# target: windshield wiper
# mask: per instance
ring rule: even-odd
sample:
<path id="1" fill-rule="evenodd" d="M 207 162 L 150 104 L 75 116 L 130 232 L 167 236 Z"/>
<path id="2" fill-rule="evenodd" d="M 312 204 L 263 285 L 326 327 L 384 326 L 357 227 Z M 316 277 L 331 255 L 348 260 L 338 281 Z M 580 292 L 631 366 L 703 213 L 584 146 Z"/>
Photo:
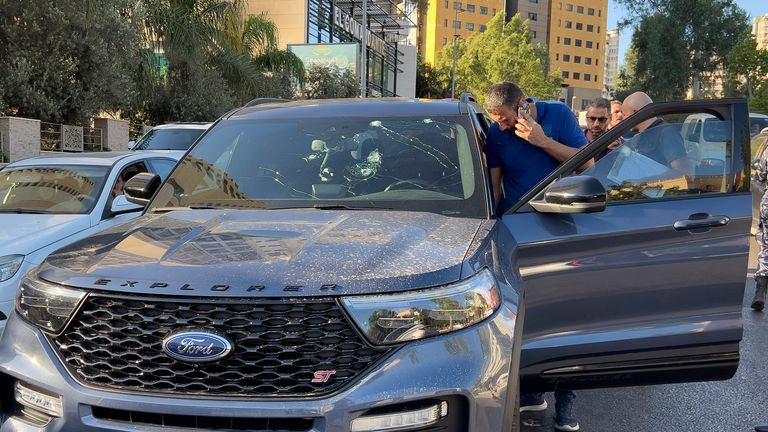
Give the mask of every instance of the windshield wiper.
<path id="1" fill-rule="evenodd" d="M 49 211 L 18 208 L 0 208 L 0 213 L 6 213 L 29 214 L 50 214 L 51 212 Z"/>
<path id="2" fill-rule="evenodd" d="M 380 210 L 378 209 L 387 210 L 392 210 L 394 209 L 389 207 L 369 206 L 357 206 L 335 205 L 314 205 L 312 208 L 322 210 Z"/>

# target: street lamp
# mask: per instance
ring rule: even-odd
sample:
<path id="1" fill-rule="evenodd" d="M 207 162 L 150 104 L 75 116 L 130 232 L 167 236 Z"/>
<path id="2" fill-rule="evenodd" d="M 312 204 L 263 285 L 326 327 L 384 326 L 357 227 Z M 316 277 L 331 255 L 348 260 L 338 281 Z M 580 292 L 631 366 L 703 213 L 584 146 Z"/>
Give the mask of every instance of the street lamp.
<path id="1" fill-rule="evenodd" d="M 452 68 L 451 91 L 451 99 L 455 98 L 456 74 L 456 68 L 457 46 L 457 39 L 459 38 L 459 34 L 457 34 L 460 29 L 456 27 L 458 22 L 458 14 L 466 11 L 461 8 L 455 8 L 455 19 L 453 25 L 455 30 L 453 40 L 453 63 Z"/>

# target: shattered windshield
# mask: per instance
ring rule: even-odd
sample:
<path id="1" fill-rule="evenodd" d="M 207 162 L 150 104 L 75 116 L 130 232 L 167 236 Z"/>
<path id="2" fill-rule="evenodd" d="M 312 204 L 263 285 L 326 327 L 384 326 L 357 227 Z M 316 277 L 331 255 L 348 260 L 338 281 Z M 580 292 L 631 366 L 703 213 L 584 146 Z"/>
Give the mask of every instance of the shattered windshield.
<path id="1" fill-rule="evenodd" d="M 179 165 L 154 199 L 149 211 L 161 211 L 176 208 L 285 208 L 300 207 L 381 208 L 437 212 L 442 214 L 469 217 L 486 217 L 488 212 L 477 142 L 467 116 L 443 116 L 439 117 L 340 118 L 318 118 L 267 120 L 234 120 L 221 123 L 204 138 Z"/>

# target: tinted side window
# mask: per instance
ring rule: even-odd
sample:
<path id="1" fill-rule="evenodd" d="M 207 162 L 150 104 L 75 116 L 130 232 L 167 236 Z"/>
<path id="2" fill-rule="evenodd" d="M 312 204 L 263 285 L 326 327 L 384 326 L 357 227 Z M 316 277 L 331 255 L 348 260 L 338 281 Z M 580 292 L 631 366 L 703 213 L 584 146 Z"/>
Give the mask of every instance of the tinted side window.
<path id="1" fill-rule="evenodd" d="M 700 133 L 686 133 L 693 117 L 689 114 L 659 116 L 648 128 L 616 144 L 616 148 L 599 158 L 593 167 L 583 172 L 599 179 L 606 188 L 609 202 L 668 198 L 698 194 L 721 193 L 731 191 L 730 176 L 732 161 L 732 122 L 706 114 L 694 126 Z M 696 118 L 703 116 L 697 113 Z"/>
<path id="2" fill-rule="evenodd" d="M 173 160 L 163 159 L 152 159 L 147 162 L 150 164 L 150 171 L 158 174 L 164 181 L 168 176 L 168 175 L 175 166 L 177 162 Z"/>

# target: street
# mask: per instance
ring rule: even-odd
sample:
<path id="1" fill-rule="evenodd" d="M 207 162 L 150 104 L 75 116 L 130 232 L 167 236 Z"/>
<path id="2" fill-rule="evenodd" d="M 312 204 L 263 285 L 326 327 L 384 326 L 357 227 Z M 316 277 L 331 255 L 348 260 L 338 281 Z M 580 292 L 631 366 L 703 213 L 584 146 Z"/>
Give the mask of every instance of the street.
<path id="1" fill-rule="evenodd" d="M 768 425 L 768 392 L 765 384 L 768 379 L 768 362 L 764 356 L 768 351 L 768 312 L 754 312 L 749 306 L 754 293 L 754 282 L 752 275 L 756 267 L 756 243 L 751 236 L 749 271 L 743 305 L 744 334 L 741 346 L 741 358 L 739 368 L 735 376 L 727 381 L 589 390 L 578 390 L 575 410 L 582 432 L 611 432 L 628 431 L 643 432 L 660 431 L 693 432 L 753 431 L 755 425 Z M 549 392 L 546 396 L 550 408 L 544 413 L 526 414 L 522 417 L 524 423 L 532 424 L 521 429 L 526 432 L 553 430 L 554 398 Z"/>

